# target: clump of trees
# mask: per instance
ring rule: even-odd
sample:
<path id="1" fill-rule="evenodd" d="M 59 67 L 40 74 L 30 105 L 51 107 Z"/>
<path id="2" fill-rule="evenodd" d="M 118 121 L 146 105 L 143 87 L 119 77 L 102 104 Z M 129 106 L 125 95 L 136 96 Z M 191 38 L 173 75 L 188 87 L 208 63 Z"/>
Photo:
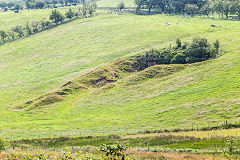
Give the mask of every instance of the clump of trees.
<path id="1" fill-rule="evenodd" d="M 220 54 L 219 50 L 220 46 L 220 42 L 217 40 L 212 44 L 210 44 L 206 38 L 194 38 L 191 43 L 187 43 L 187 42 L 182 43 L 180 39 L 176 39 L 176 46 L 173 47 L 169 46 L 168 48 L 164 48 L 159 50 L 155 50 L 153 49 L 147 52 L 143 55 L 140 55 L 136 57 L 137 62 L 140 70 L 158 64 L 182 64 L 199 62 L 211 59 L 217 58 Z"/>
<path id="2" fill-rule="evenodd" d="M 192 16 L 196 14 L 203 14 L 208 16 L 215 13 L 219 15 L 219 17 L 224 17 L 229 18 L 229 14 L 234 14 L 238 15 L 239 20 L 240 18 L 240 0 L 135 0 L 135 4 L 137 5 L 137 12 L 140 12 L 141 9 L 147 9 L 149 14 L 150 12 L 151 14 L 152 9 L 160 9 L 162 13 L 167 13 L 172 14 L 170 13 L 181 14 L 188 14 Z"/>
<path id="3" fill-rule="evenodd" d="M 2 11 L 14 10 L 18 11 L 24 8 L 27 9 L 36 9 L 53 8 L 58 8 L 58 6 L 60 7 L 76 5 L 81 4 L 85 5 L 90 2 L 95 4 L 96 6 L 95 0 L 25 0 L 27 1 L 22 1 L 25 3 L 17 2 L 10 2 L 8 3 L 4 2 L 0 2 L 0 8 L 2 8 Z"/>
<path id="4" fill-rule="evenodd" d="M 79 18 L 85 18 L 93 15 L 95 11 L 95 5 L 93 4 L 87 4 L 82 7 L 81 7 L 76 10 L 74 10 L 70 8 L 65 12 L 65 14 L 62 13 L 56 9 L 52 10 L 52 11 L 49 16 L 49 20 L 46 20 L 44 19 L 40 21 L 36 21 L 29 23 L 28 21 L 25 26 L 19 25 L 18 25 L 14 27 L 9 31 L 6 31 L 0 30 L 0 44 L 15 40 L 15 39 L 20 38 L 26 37 L 36 33 L 50 28 L 57 25 Z"/>

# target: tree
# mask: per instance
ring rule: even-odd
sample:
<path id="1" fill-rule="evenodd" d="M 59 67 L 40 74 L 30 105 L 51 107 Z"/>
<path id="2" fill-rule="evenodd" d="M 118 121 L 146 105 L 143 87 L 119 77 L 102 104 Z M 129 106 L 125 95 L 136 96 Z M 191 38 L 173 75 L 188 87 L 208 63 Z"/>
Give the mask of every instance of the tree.
<path id="1" fill-rule="evenodd" d="M 52 11 L 50 15 L 50 20 L 53 20 L 56 25 L 60 22 L 62 23 L 64 19 L 63 15 L 58 11 L 56 9 Z"/>
<path id="2" fill-rule="evenodd" d="M 0 6 L 2 9 L 3 10 L 6 6 L 7 8 L 7 4 L 4 2 L 0 2 Z"/>
<path id="3" fill-rule="evenodd" d="M 137 6 L 136 11 L 137 12 L 139 12 L 142 7 L 144 6 L 144 1 L 146 0 L 136 0 L 134 1 Z"/>
<path id="4" fill-rule="evenodd" d="M 184 12 L 185 4 L 186 6 L 186 1 L 184 0 L 174 0 L 172 4 L 174 8 L 176 13 L 180 13 Z M 163 3 L 162 6 L 163 7 L 166 5 Z M 163 13 L 164 12 L 164 8 L 162 8 Z"/>
<path id="5" fill-rule="evenodd" d="M 185 7 L 185 11 L 193 17 L 194 14 L 198 12 L 199 8 L 196 4 L 186 4 Z"/>
<path id="6" fill-rule="evenodd" d="M 66 17 L 67 18 L 72 19 L 75 15 L 75 14 L 70 7 L 69 10 L 65 13 Z"/>
<path id="7" fill-rule="evenodd" d="M 89 10 L 89 15 L 92 16 L 93 16 L 93 12 L 95 12 L 94 6 L 95 5 L 91 4 L 87 6 L 88 12 Z"/>
<path id="8" fill-rule="evenodd" d="M 83 16 L 83 17 L 87 17 L 87 9 L 85 4 L 81 9 L 80 9 Z"/>
<path id="9" fill-rule="evenodd" d="M 240 19 L 240 0 L 236 0 L 232 3 L 231 4 L 230 9 L 231 13 L 236 14 L 238 15 L 238 19 Z"/>
<path id="10" fill-rule="evenodd" d="M 117 7 L 120 11 L 125 8 L 125 5 L 123 1 L 121 1 L 118 5 Z"/>
<path id="11" fill-rule="evenodd" d="M 7 2 L 7 7 L 10 8 L 12 8 L 14 5 L 14 3 L 10 2 L 8 4 Z"/>
<path id="12" fill-rule="evenodd" d="M 145 0 L 145 4 L 148 9 L 148 13 L 151 13 L 151 9 L 156 7 L 158 5 L 159 1 L 160 0 Z"/>
<path id="13" fill-rule="evenodd" d="M 223 13 L 226 17 L 227 19 L 229 17 L 230 7 L 230 3 L 231 5 L 230 1 L 226 0 L 225 0 L 222 2 L 222 6 L 223 12 L 222 10 Z"/>
<path id="14" fill-rule="evenodd" d="M 35 1 L 33 0 L 26 0 L 26 5 L 27 9 L 33 9 L 35 6 Z"/>
<path id="15" fill-rule="evenodd" d="M 39 31 L 40 22 L 35 21 L 37 22 L 32 22 L 33 32 L 35 33 Z"/>
<path id="16" fill-rule="evenodd" d="M 54 0 L 51 2 L 55 5 L 53 6 L 56 7 L 56 5 L 58 2 L 58 0 Z"/>
<path id="17" fill-rule="evenodd" d="M 41 1 L 37 1 L 35 5 L 36 8 L 40 9 L 44 8 L 46 4 L 44 3 L 46 2 Z"/>
<path id="18" fill-rule="evenodd" d="M 28 21 L 25 28 L 26 30 L 26 32 L 28 36 L 32 34 L 32 31 L 30 27 Z"/>
<path id="19" fill-rule="evenodd" d="M 63 8 L 65 1 L 63 0 L 59 0 L 59 2 Z"/>
<path id="20" fill-rule="evenodd" d="M 220 19 L 221 14 L 223 18 L 223 4 L 222 0 L 217 0 L 214 4 L 214 10 L 219 16 Z"/>
<path id="21" fill-rule="evenodd" d="M 13 31 L 8 31 L 7 33 L 9 38 L 10 37 L 13 41 L 15 39 L 15 35 Z"/>
<path id="22" fill-rule="evenodd" d="M 200 13 L 208 16 L 208 18 L 210 13 L 211 13 L 213 9 L 211 8 L 209 3 L 205 4 L 205 5 L 201 7 L 200 12 Z"/>
<path id="23" fill-rule="evenodd" d="M 14 10 L 18 11 L 23 9 L 23 6 L 20 4 L 15 4 L 14 6 Z"/>
<path id="24" fill-rule="evenodd" d="M 206 60 L 210 58 L 211 57 L 210 53 L 211 47 L 206 38 L 194 38 L 192 42 L 188 48 L 186 50 L 187 62 L 190 63 L 198 62 Z"/>
<path id="25" fill-rule="evenodd" d="M 23 37 L 24 37 L 24 33 L 23 28 L 21 25 L 17 25 L 16 27 L 12 28 L 12 31 L 17 33 L 20 38 Z"/>
<path id="26" fill-rule="evenodd" d="M 7 37 L 8 37 L 5 31 L 0 31 L 0 36 L 3 43 L 5 43 Z"/>

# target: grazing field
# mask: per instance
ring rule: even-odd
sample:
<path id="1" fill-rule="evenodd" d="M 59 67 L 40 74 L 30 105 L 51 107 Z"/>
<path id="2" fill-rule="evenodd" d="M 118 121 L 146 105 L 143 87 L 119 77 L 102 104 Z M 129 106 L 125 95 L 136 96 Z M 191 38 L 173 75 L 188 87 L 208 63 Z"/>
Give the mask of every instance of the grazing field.
<path id="1" fill-rule="evenodd" d="M 11 30 L 14 27 L 18 25 L 26 26 L 27 21 L 31 27 L 32 22 L 40 21 L 41 20 L 45 20 L 49 21 L 50 14 L 53 9 L 34 9 L 32 10 L 21 10 L 20 13 L 16 13 L 11 11 L 7 12 L 0 12 L 0 30 L 7 31 Z M 68 9 L 68 7 L 64 7 L 66 8 L 58 8 L 58 9 L 63 15 Z M 75 7 L 71 7 L 72 9 L 76 8 L 76 6 Z M 80 7 L 80 6 L 81 5 L 77 6 Z"/>
<path id="2" fill-rule="evenodd" d="M 28 21 L 31 25 L 31 22 L 38 21 L 43 20 L 41 19 L 49 20 L 49 16 L 51 12 L 51 10 L 49 9 L 37 10 L 37 9 L 35 10 L 24 10 L 19 13 L 9 12 L 0 12 L 0 30 L 8 31 L 10 30 L 17 25 L 26 25 L 26 24 Z"/>
<path id="3" fill-rule="evenodd" d="M 103 15 L 71 22 L 26 38 L 0 46 L 0 123 L 1 135 L 13 139 L 39 136 L 43 137 L 69 135 L 85 135 L 120 134 L 133 133 L 150 129 L 161 129 L 178 127 L 183 128 L 213 126 L 223 122 L 224 120 L 239 121 L 239 100 L 240 66 L 239 52 L 240 34 L 239 21 L 203 19 L 178 16 L 157 15 L 141 16 L 128 14 L 126 15 Z M 207 37 L 211 42 L 219 39 L 222 45 L 222 50 L 228 51 L 218 59 L 191 65 L 180 71 L 150 79 L 144 78 L 145 72 L 128 74 L 119 81 L 101 88 L 94 88 L 68 96 L 61 102 L 28 110 L 19 110 L 17 106 L 53 91 L 58 90 L 61 86 L 69 81 L 77 78 L 98 66 L 120 57 L 126 57 L 154 48 L 160 48 L 175 44 L 177 38 L 188 41 L 197 36 Z M 211 28 L 212 23 L 222 28 Z M 167 21 L 170 25 L 166 26 Z"/>
<path id="4" fill-rule="evenodd" d="M 100 7 L 117 7 L 117 6 L 120 2 L 124 2 L 126 8 L 127 7 L 135 7 L 134 0 L 101 0 L 97 1 L 97 6 Z"/>

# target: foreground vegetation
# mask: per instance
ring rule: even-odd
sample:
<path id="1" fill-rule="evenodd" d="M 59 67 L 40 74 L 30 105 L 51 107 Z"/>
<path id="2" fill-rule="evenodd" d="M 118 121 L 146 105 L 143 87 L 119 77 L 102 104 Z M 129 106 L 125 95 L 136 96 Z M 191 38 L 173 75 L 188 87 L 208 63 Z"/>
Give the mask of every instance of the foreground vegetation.
<path id="1" fill-rule="evenodd" d="M 183 159 L 238 159 L 240 152 L 240 139 L 234 136 L 229 137 L 226 135 L 222 137 L 216 136 L 215 134 L 207 132 L 206 133 L 202 132 L 196 133 L 204 135 L 208 134 L 211 136 L 204 138 L 194 138 L 191 133 L 187 132 L 185 133 L 179 133 L 178 136 L 170 133 L 165 133 L 161 135 L 152 135 L 146 134 L 146 136 L 138 135 L 119 136 L 115 135 L 107 136 L 91 136 L 69 137 L 48 138 L 32 139 L 25 139 L 12 141 L 8 142 L 4 148 L 6 149 L 0 156 L 3 159 L 27 159 L 36 158 L 45 159 L 43 158 L 52 159 L 74 159 L 78 158 L 85 159 L 110 159 L 114 157 L 117 159 L 125 159 L 129 158 L 138 159 L 153 159 L 156 157 L 163 159 L 179 159 L 180 157 Z M 222 130 L 223 133 L 228 130 Z"/>

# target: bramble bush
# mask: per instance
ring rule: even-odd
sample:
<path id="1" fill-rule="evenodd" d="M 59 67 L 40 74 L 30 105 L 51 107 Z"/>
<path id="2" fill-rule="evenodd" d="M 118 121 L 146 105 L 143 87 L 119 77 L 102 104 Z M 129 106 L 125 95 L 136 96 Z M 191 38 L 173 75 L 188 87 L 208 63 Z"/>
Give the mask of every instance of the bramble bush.
<path id="1" fill-rule="evenodd" d="M 108 158 L 109 159 L 113 160 L 118 159 L 122 159 L 122 160 L 126 159 L 126 154 L 123 152 L 127 150 L 127 148 L 117 143 L 113 145 L 109 145 L 103 144 L 102 146 L 99 150 L 103 151 L 101 152 L 105 152 L 105 153 Z"/>

